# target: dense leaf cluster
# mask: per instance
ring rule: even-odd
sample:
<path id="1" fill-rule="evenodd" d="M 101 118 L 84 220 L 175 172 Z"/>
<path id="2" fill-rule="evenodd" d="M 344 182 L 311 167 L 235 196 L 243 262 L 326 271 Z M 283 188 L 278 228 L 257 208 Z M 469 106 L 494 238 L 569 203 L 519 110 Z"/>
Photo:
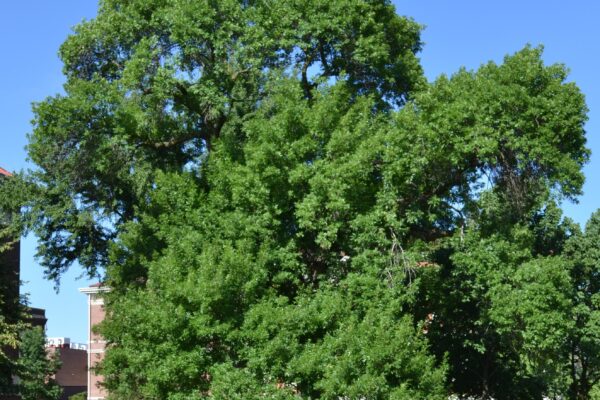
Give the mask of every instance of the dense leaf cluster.
<path id="1" fill-rule="evenodd" d="M 11 311 L 2 310 L 0 314 L 0 397 L 5 398 L 12 398 L 16 396 L 24 400 L 58 400 L 62 394 L 62 390 L 54 379 L 54 375 L 61 365 L 57 354 L 48 354 L 45 347 L 45 335 L 40 327 L 32 327 L 19 319 L 15 322 L 9 318 Z"/>
<path id="2" fill-rule="evenodd" d="M 112 399 L 318 399 L 444 399 L 450 396 L 504 399 L 556 396 L 588 400 L 600 376 L 598 290 L 600 216 L 595 215 L 584 232 L 561 216 L 557 203 L 578 196 L 583 180 L 581 168 L 590 155 L 585 146 L 585 101 L 563 65 L 544 65 L 540 48 L 527 47 L 497 64 L 491 63 L 426 82 L 418 61 L 420 25 L 397 14 L 389 1 L 103 0 L 97 18 L 79 25 L 62 47 L 67 92 L 37 104 L 28 153 L 39 168 L 13 183 L 20 184 L 25 212 L 21 227 L 35 231 L 42 241 L 38 252 L 50 278 L 56 278 L 76 260 L 92 275 L 106 271 L 108 317 L 100 329 L 110 343 L 102 369 Z"/>
<path id="3" fill-rule="evenodd" d="M 19 357 L 15 373 L 19 377 L 18 386 L 18 393 L 23 400 L 58 400 L 61 396 L 62 390 L 55 380 L 54 375 L 60 367 L 60 361 L 58 357 L 58 353 L 48 354 L 45 345 L 46 337 L 41 327 L 31 327 L 22 332 L 19 347 Z"/>

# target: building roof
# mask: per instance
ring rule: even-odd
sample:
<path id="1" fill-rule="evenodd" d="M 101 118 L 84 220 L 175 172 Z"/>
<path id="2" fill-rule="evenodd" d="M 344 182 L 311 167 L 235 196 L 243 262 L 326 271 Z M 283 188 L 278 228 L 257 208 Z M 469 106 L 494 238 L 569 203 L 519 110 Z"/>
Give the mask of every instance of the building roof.
<path id="1" fill-rule="evenodd" d="M 5 176 L 12 176 L 12 174 L 8 171 L 4 169 L 1 166 L 0 168 L 0 175 Z"/>
<path id="2" fill-rule="evenodd" d="M 90 294 L 95 294 L 110 291 L 110 287 L 104 286 L 104 283 L 100 282 L 91 285 L 88 287 L 78 289 L 81 293 Z"/>

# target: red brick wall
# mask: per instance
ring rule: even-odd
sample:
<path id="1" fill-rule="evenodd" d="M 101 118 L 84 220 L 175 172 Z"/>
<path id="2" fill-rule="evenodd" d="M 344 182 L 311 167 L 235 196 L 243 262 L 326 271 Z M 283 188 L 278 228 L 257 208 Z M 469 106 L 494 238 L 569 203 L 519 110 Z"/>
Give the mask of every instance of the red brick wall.
<path id="1" fill-rule="evenodd" d="M 95 372 L 94 368 L 102 359 L 104 355 L 105 345 L 104 339 L 98 334 L 94 332 L 94 327 L 101 322 L 105 316 L 105 312 L 101 293 L 91 293 L 88 298 L 89 304 L 89 327 L 90 331 L 89 336 L 90 340 L 88 346 L 88 364 L 90 367 L 89 376 L 88 397 L 93 398 L 103 398 L 107 395 L 105 391 L 100 385 L 103 381 L 103 377 L 99 375 Z"/>
<path id="2" fill-rule="evenodd" d="M 86 392 L 87 388 L 87 350 L 72 349 L 67 345 L 64 347 L 56 348 L 54 347 L 48 348 L 48 352 L 58 351 L 60 355 L 61 367 L 54 377 L 63 390 L 60 400 L 67 400 L 72 395 L 77 393 Z"/>

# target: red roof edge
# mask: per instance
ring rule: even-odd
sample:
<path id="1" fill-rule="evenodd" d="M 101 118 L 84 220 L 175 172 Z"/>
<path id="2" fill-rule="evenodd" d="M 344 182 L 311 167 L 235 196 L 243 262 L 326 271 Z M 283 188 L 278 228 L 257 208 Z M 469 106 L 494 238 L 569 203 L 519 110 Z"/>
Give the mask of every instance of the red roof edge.
<path id="1" fill-rule="evenodd" d="M 0 168 L 0 175 L 7 176 L 12 176 L 12 172 L 11 174 L 10 172 L 6 170 L 1 167 Z"/>

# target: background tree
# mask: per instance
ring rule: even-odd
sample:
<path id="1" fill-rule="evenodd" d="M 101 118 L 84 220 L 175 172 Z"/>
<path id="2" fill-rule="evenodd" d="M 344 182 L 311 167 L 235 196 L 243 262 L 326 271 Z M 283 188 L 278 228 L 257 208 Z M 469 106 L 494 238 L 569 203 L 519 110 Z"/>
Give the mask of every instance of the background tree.
<path id="1" fill-rule="evenodd" d="M 15 249 L 14 245 L 16 240 L 18 229 L 11 226 L 11 213 L 18 209 L 18 205 L 4 203 L 0 208 L 0 394 L 4 395 L 13 394 L 15 390 L 13 383 L 15 364 L 18 352 L 19 334 L 24 328 L 22 308 L 20 303 L 19 292 L 18 270 L 15 270 L 15 257 L 18 257 L 18 248 Z M 4 175 L 0 175 L 0 192 L 6 180 Z"/>
<path id="2" fill-rule="evenodd" d="M 14 322 L 7 318 L 4 313 L 0 313 L 0 394 L 4 394 L 6 395 L 14 392 L 13 381 L 13 374 L 15 367 L 15 356 L 17 351 L 19 331 L 24 328 L 22 325 Z M 0 307 L 3 307 L 2 300 L 0 297 Z"/>
<path id="3" fill-rule="evenodd" d="M 60 367 L 60 362 L 57 354 L 49 355 L 45 348 L 45 336 L 41 328 L 29 326 L 21 320 L 16 323 L 8 323 L 4 320 L 4 316 L 0 315 L 0 338 L 2 346 L 0 353 L 0 364 L 2 375 L 0 375 L 0 395 L 18 395 L 25 400 L 57 400 L 61 396 L 62 391 L 53 378 Z"/>
<path id="4" fill-rule="evenodd" d="M 81 393 L 80 393 L 73 395 L 69 397 L 69 400 L 86 400 L 87 398 L 86 394 L 87 393 L 83 392 Z"/>
<path id="5" fill-rule="evenodd" d="M 568 367 L 571 385 L 568 391 L 573 398 L 587 399 L 591 390 L 596 386 L 596 394 L 600 380 L 600 337 L 599 333 L 600 314 L 600 211 L 596 211 L 589 220 L 584 232 L 578 232 L 569 239 L 566 246 L 565 257 L 570 264 L 571 285 L 570 292 L 573 308 L 570 315 L 573 326 L 569 333 L 566 349 L 568 350 Z"/>
<path id="6" fill-rule="evenodd" d="M 23 400 L 56 400 L 60 398 L 62 390 L 55 381 L 53 376 L 58 370 L 60 366 L 60 362 L 56 353 L 50 355 L 46 352 L 45 345 L 45 335 L 40 327 L 32 327 L 21 332 L 21 339 L 19 345 L 19 357 L 17 362 L 15 371 L 19 377 L 18 392 Z"/>

